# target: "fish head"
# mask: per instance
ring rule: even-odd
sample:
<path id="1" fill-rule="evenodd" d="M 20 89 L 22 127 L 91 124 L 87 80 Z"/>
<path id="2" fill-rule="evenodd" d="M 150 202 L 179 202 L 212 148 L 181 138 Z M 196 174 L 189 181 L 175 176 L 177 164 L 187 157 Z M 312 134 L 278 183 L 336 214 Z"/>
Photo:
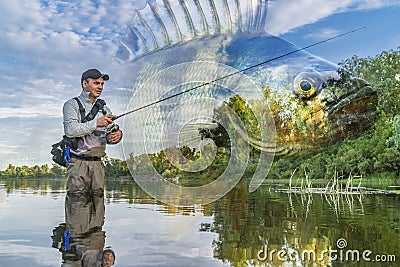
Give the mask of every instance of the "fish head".
<path id="1" fill-rule="evenodd" d="M 265 105 L 268 105 L 275 123 L 276 133 L 276 154 L 284 154 L 302 149 L 326 146 L 346 139 L 355 137 L 372 128 L 374 123 L 377 103 L 377 93 L 369 83 L 353 74 L 342 67 L 310 53 L 276 36 L 244 34 L 235 36 L 225 49 L 226 59 L 226 64 L 233 66 L 252 78 L 263 90 Z M 250 142 L 259 143 L 256 137 L 250 137 Z M 270 149 L 270 144 L 265 144 L 265 148 Z"/>
<path id="2" fill-rule="evenodd" d="M 376 119 L 377 93 L 369 83 L 357 77 L 338 66 L 337 69 L 329 71 L 308 70 L 300 72 L 289 81 L 286 88 L 280 92 L 277 88 L 266 87 L 264 92 L 265 98 L 272 112 L 276 129 L 276 146 L 284 153 L 301 149 L 324 147 L 347 139 L 356 137 L 372 128 Z"/>
<path id="3" fill-rule="evenodd" d="M 269 88 L 265 88 L 265 96 L 273 115 L 276 127 L 276 141 L 277 147 L 284 148 L 285 153 L 294 150 L 326 146 L 350 138 L 356 137 L 372 128 L 375 120 L 377 101 L 377 94 L 370 84 L 359 78 L 347 75 L 340 75 L 340 73 L 330 72 L 321 73 L 311 72 L 300 72 L 293 80 L 292 88 L 282 93 L 277 93 Z"/>

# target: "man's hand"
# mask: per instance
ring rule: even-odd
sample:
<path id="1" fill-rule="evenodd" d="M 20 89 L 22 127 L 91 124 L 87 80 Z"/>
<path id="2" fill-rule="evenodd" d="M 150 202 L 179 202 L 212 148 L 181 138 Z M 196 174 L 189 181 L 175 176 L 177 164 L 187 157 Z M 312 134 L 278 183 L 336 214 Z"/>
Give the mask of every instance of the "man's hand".
<path id="1" fill-rule="evenodd" d="M 105 127 L 112 123 L 114 119 L 115 119 L 119 116 L 108 114 L 106 115 L 104 115 L 104 116 L 97 119 L 97 124 L 96 122 L 97 127 Z"/>
<path id="2" fill-rule="evenodd" d="M 118 130 L 119 131 L 112 132 L 107 135 L 107 143 L 110 144 L 115 144 L 119 143 L 122 138 L 122 131 Z"/>

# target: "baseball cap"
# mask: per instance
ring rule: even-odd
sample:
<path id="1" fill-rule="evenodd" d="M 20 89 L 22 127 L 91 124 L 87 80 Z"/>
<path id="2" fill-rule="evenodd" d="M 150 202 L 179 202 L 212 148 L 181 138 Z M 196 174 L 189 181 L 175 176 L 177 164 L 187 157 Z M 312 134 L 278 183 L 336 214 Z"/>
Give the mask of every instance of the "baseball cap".
<path id="1" fill-rule="evenodd" d="M 96 79 L 98 79 L 102 77 L 105 81 L 109 80 L 109 75 L 107 74 L 102 74 L 99 70 L 95 69 L 89 69 L 82 73 L 81 80 L 82 83 L 84 79 L 85 80 L 89 78 Z"/>

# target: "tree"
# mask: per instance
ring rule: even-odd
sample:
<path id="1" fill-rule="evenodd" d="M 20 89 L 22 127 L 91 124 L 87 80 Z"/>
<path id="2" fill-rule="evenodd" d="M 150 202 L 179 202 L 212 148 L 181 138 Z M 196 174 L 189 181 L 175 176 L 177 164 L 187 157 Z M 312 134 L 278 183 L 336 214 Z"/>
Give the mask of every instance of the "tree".
<path id="1" fill-rule="evenodd" d="M 64 168 L 57 164 L 53 164 L 53 167 L 51 169 L 51 173 L 57 177 L 64 176 L 65 174 L 65 168 Z"/>
<path id="2" fill-rule="evenodd" d="M 235 127 L 229 124 L 232 120 L 229 118 L 230 114 L 229 115 L 225 106 L 222 106 L 214 110 L 213 118 L 213 122 L 216 123 L 216 127 L 208 128 L 200 128 L 199 133 L 202 139 L 207 138 L 212 139 L 217 147 L 222 147 L 230 149 L 230 139 L 229 135 L 227 131 L 224 127 L 229 127 L 233 130 Z M 254 137 L 260 136 L 260 131 L 257 119 L 253 113 L 251 108 L 249 104 L 247 104 L 243 97 L 239 95 L 234 95 L 236 96 L 231 97 L 227 104 L 230 109 L 238 116 L 240 120 L 243 124 L 245 129 L 248 134 Z"/>
<path id="3" fill-rule="evenodd" d="M 16 167 L 11 164 L 9 164 L 7 168 L 6 170 L 5 168 L 4 172 L 3 170 L 4 176 L 9 177 L 15 177 L 16 175 Z"/>
<path id="4" fill-rule="evenodd" d="M 396 115 L 393 120 L 393 125 L 394 131 L 393 129 L 393 134 L 388 140 L 388 145 L 391 146 L 400 151 L 400 115 Z"/>

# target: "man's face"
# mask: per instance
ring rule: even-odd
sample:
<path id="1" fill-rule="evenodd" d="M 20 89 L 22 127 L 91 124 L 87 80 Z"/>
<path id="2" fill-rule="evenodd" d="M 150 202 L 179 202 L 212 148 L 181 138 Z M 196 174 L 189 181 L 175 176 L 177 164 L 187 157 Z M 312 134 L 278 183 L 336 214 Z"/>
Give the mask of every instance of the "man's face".
<path id="1" fill-rule="evenodd" d="M 94 99 L 100 96 L 102 92 L 104 84 L 104 81 L 102 77 L 98 79 L 94 79 L 88 78 L 89 79 L 85 80 L 82 82 L 82 86 L 84 91 L 89 92 L 89 98 L 93 98 Z"/>

